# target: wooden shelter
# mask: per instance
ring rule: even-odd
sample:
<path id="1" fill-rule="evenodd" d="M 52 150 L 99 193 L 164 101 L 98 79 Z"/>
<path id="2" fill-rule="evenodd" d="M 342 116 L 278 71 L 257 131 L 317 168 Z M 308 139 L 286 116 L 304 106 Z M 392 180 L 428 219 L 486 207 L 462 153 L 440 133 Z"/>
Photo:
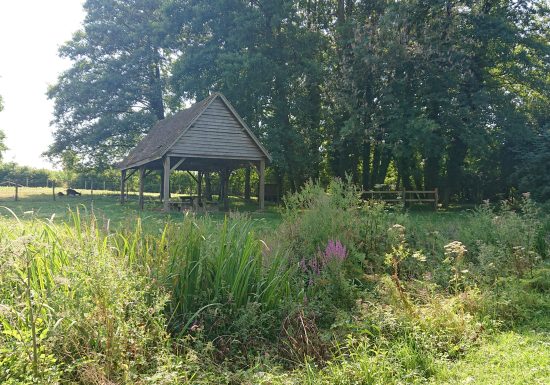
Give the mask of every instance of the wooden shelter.
<path id="1" fill-rule="evenodd" d="M 221 193 L 226 209 L 229 174 L 232 170 L 252 165 L 257 168 L 259 176 L 259 194 L 258 198 L 260 210 L 264 208 L 265 183 L 265 164 L 271 160 L 270 155 L 224 96 L 220 93 L 214 93 L 207 98 L 169 117 L 159 121 L 118 166 L 121 171 L 121 203 L 124 202 L 125 183 L 133 173 L 139 171 L 140 180 L 139 195 L 140 208 L 143 208 L 144 179 L 151 171 L 161 170 L 161 195 L 165 211 L 170 211 L 170 173 L 175 170 L 198 171 L 198 199 L 201 200 L 201 185 L 202 177 L 205 172 L 220 172 Z"/>

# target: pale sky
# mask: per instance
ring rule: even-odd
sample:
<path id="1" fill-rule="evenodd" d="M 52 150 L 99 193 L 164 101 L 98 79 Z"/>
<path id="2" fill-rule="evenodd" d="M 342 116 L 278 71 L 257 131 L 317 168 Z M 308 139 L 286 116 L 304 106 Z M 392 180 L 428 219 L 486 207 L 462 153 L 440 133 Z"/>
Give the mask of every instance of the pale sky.
<path id="1" fill-rule="evenodd" d="M 53 103 L 46 98 L 47 86 L 55 83 L 58 75 L 69 66 L 70 62 L 60 59 L 57 55 L 58 47 L 71 38 L 73 33 L 80 28 L 84 17 L 82 6 L 84 0 L 0 0 L 0 94 L 3 99 L 4 109 L 0 114 L 0 127 L 6 135 L 6 144 L 11 149 L 4 154 L 4 161 L 14 161 L 22 165 L 37 167 L 54 168 L 46 159 L 40 157 L 52 141 L 52 133 L 55 127 L 50 127 L 50 123 L 53 118 Z"/>

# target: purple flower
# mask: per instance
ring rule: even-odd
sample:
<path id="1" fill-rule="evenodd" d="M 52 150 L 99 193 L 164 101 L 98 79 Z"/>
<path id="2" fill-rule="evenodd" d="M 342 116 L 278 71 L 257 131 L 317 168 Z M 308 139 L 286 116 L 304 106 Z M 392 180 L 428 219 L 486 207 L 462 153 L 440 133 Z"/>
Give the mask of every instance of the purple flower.
<path id="1" fill-rule="evenodd" d="M 324 253 L 324 261 L 328 262 L 335 259 L 342 261 L 346 259 L 347 255 L 347 251 L 344 245 L 338 240 L 329 240 Z"/>
<path id="2" fill-rule="evenodd" d="M 304 257 L 299 263 L 300 268 L 303 273 L 307 273 L 309 275 L 308 282 L 308 286 L 313 285 L 314 281 L 313 277 L 315 275 L 319 276 L 324 268 L 332 261 L 337 261 L 342 262 L 347 258 L 348 254 L 345 246 L 338 240 L 329 240 L 324 252 L 319 249 L 317 255 L 307 261 Z"/>

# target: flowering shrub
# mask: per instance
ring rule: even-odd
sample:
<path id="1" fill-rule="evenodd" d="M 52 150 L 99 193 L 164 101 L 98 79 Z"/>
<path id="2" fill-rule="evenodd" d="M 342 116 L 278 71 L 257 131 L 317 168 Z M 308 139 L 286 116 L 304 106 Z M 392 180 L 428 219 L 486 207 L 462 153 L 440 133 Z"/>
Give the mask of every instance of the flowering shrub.
<path id="1" fill-rule="evenodd" d="M 310 275 L 309 280 L 310 286 L 313 282 L 313 276 L 320 276 L 323 271 L 327 266 L 335 261 L 338 262 L 343 262 L 347 257 L 348 253 L 346 247 L 338 240 L 329 240 L 324 251 L 319 249 L 316 256 L 308 261 L 307 262 L 304 256 L 300 262 L 300 268 L 302 272 Z"/>
<path id="2" fill-rule="evenodd" d="M 314 256 L 308 260 L 304 258 L 300 261 L 300 270 L 304 274 L 308 307 L 319 326 L 328 327 L 333 324 L 336 318 L 336 314 L 343 310 L 349 310 L 354 307 L 357 294 L 357 291 L 353 284 L 347 266 L 343 264 L 349 259 L 349 253 L 346 247 L 338 240 L 330 239 L 327 243 L 324 249 L 319 248 Z"/>

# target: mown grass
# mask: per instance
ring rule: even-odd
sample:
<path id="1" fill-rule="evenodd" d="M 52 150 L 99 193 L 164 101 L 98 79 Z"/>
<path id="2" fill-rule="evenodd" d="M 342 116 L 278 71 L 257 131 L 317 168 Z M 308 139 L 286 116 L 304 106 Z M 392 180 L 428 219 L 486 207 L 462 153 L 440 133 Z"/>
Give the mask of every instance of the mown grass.
<path id="1" fill-rule="evenodd" d="M 474 384 L 484 385 L 505 384 L 516 385 L 525 384 L 542 385 L 547 384 L 550 377 L 550 335 L 548 331 L 539 333 L 527 331 L 520 332 L 514 331 L 499 333 L 491 337 L 476 349 L 467 354 L 464 358 L 441 369 L 434 380 L 434 384 L 450 385 L 455 384 Z M 550 324 L 550 318 L 546 317 L 545 323 Z"/>
<path id="2" fill-rule="evenodd" d="M 116 229 L 130 227 L 140 218 L 145 229 L 155 231 L 168 221 L 181 221 L 183 216 L 181 212 L 172 212 L 168 214 L 162 212 L 162 205 L 159 200 L 158 194 L 145 193 L 145 208 L 143 212 L 139 210 L 136 193 L 131 193 L 127 202 L 123 206 L 119 202 L 119 193 L 115 191 L 94 190 L 93 194 L 88 190 L 81 190 L 82 196 L 70 197 L 56 197 L 54 202 L 52 188 L 43 188 L 23 187 L 19 189 L 19 201 L 14 201 L 14 187 L 0 187 L 0 206 L 8 207 L 23 221 L 35 218 L 50 219 L 53 215 L 58 221 L 70 222 L 69 211 L 78 208 L 84 213 L 93 211 L 97 219 L 106 225 L 107 219 L 111 227 Z M 248 203 L 238 197 L 230 197 L 230 210 L 245 213 L 253 219 L 262 219 L 258 224 L 268 228 L 274 228 L 282 221 L 278 206 L 268 203 L 265 211 L 259 212 L 255 201 Z M 212 210 L 206 215 L 217 220 L 223 220 L 226 214 L 217 210 Z M 6 217 L 10 216 L 7 212 L 0 210 L 0 215 Z M 205 214 L 197 214 L 202 217 Z M 63 191 L 58 188 L 56 191 Z"/>

